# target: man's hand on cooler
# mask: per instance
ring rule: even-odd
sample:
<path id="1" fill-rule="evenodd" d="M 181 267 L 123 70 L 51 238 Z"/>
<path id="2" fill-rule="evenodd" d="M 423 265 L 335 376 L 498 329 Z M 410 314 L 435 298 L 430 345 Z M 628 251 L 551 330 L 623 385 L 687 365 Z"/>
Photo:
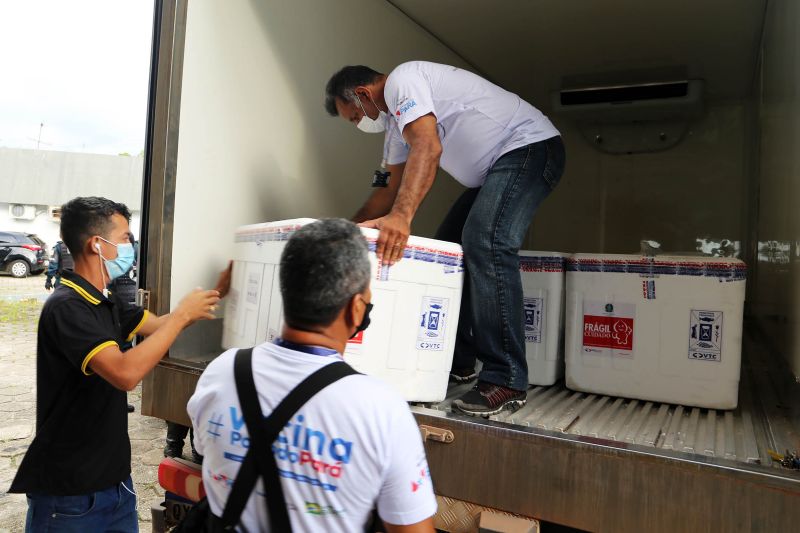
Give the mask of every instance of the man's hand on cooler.
<path id="1" fill-rule="evenodd" d="M 220 273 L 215 289 L 219 294 L 219 298 L 224 298 L 228 293 L 230 289 L 232 274 L 233 261 L 231 260 L 225 270 Z"/>
<path id="2" fill-rule="evenodd" d="M 401 259 L 410 234 L 410 220 L 396 213 L 391 212 L 387 215 L 377 219 L 365 221 L 358 225 L 364 227 L 378 229 L 379 234 L 376 246 L 376 254 L 386 264 L 391 265 L 397 262 Z"/>

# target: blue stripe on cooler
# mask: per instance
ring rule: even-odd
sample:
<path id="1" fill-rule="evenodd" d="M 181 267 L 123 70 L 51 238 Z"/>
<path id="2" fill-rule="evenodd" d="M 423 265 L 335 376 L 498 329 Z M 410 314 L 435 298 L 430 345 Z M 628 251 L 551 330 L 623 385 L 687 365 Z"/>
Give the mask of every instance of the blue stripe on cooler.
<path id="1" fill-rule="evenodd" d="M 416 247 L 412 246 L 408 246 L 404 249 L 403 258 L 430 263 L 439 264 L 456 269 L 463 268 L 463 254 L 457 254 L 453 252 L 448 252 Z M 370 252 L 376 252 L 376 241 L 368 241 L 368 247 Z"/>
<path id="2" fill-rule="evenodd" d="M 556 256 L 519 256 L 519 269 L 523 272 L 563 272 L 565 269 L 565 258 Z"/>
<path id="3" fill-rule="evenodd" d="M 236 243 L 245 242 L 286 241 L 296 231 L 303 226 L 299 225 L 290 225 L 286 226 L 281 226 L 266 228 L 260 228 L 251 231 L 245 230 L 236 233 L 234 239 Z"/>
<path id="4" fill-rule="evenodd" d="M 463 269 L 463 253 L 448 252 L 412 246 L 408 246 L 404 249 L 403 258 L 437 264 L 454 269 Z M 260 228 L 255 232 L 241 231 L 235 235 L 235 243 L 287 241 L 295 231 L 303 226 L 297 225 L 269 228 Z M 376 251 L 376 242 L 371 239 L 368 243 L 370 253 Z"/>
<path id="5" fill-rule="evenodd" d="M 579 259 L 571 258 L 566 260 L 566 270 L 572 272 L 631 273 L 649 275 L 675 275 L 722 278 L 732 280 L 745 280 L 747 272 L 746 264 L 740 262 L 732 263 L 709 262 L 705 263 L 697 262 L 673 262 L 659 261 L 652 259 L 625 260 L 611 259 L 607 260 L 595 259 Z"/>

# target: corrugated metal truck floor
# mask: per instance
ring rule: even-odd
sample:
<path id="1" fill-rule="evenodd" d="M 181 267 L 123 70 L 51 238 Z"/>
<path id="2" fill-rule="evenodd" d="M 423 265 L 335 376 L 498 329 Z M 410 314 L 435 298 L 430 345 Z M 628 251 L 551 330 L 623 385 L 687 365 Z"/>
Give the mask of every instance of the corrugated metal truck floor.
<path id="1" fill-rule="evenodd" d="M 731 412 L 635 400 L 571 391 L 562 382 L 550 387 L 531 387 L 526 405 L 515 412 L 506 412 L 493 416 L 489 420 L 568 434 L 639 445 L 661 450 L 725 459 L 748 464 L 778 465 L 768 455 L 769 448 L 782 453 L 787 450 L 795 451 L 800 448 L 800 422 L 798 396 L 799 386 L 786 371 L 777 354 L 769 351 L 759 333 L 751 330 L 745 338 L 745 360 L 740 387 L 739 407 Z M 453 400 L 471 388 L 472 384 L 450 387 L 446 400 L 426 407 L 450 412 Z"/>

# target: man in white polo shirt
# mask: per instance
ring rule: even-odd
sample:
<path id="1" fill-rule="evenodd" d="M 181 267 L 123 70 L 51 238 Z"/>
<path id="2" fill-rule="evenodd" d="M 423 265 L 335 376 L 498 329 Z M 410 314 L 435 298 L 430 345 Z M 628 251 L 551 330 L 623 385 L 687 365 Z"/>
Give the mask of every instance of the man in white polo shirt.
<path id="1" fill-rule="evenodd" d="M 476 387 L 454 402 L 454 407 L 470 415 L 487 416 L 525 404 L 528 383 L 523 316 L 523 301 L 518 254 L 529 225 L 540 204 L 558 184 L 565 165 L 565 153 L 559 132 L 541 112 L 514 94 L 470 72 L 451 66 L 415 60 L 400 65 L 387 75 L 363 66 L 346 66 L 332 76 L 327 85 L 325 108 L 333 116 L 340 116 L 365 132 L 385 132 L 382 167 L 390 173 L 388 186 L 375 189 L 353 220 L 380 230 L 376 252 L 389 265 L 401 259 L 415 213 L 431 187 L 439 166 L 468 189 L 453 205 L 436 234 L 437 239 L 460 243 L 465 251 L 466 275 L 451 379 L 465 383 L 475 378 L 475 357 L 484 363 Z"/>
<path id="2" fill-rule="evenodd" d="M 379 379 L 358 374 L 347 376 L 321 390 L 297 411 L 272 445 L 293 531 L 363 531 L 374 508 L 390 532 L 432 533 L 436 503 L 420 433 L 405 400 Z M 340 219 L 327 219 L 307 225 L 293 233 L 281 257 L 280 280 L 285 326 L 279 339 L 253 348 L 252 370 L 262 413 L 268 417 L 280 402 L 303 380 L 324 366 L 341 360 L 348 339 L 368 326 L 371 306 L 370 273 L 367 244 L 356 224 Z M 234 349 L 216 358 L 205 370 L 188 405 L 198 452 L 204 456 L 203 480 L 211 511 L 220 518 L 249 445 L 249 432 L 245 425 L 234 379 Z M 259 482 L 241 517 L 240 526 L 246 531 L 268 531 L 263 484 Z"/>

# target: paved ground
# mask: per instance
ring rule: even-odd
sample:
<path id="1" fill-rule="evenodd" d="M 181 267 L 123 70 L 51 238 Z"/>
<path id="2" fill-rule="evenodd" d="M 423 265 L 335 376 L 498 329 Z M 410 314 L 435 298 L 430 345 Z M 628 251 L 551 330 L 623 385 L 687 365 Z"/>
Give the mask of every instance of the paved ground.
<path id="1" fill-rule="evenodd" d="M 41 307 L 48 294 L 44 289 L 44 276 L 36 276 L 26 279 L 15 279 L 8 276 L 0 276 L 0 532 L 9 531 L 14 532 L 23 531 L 27 506 L 24 495 L 11 495 L 6 492 L 16 472 L 17 467 L 32 439 L 35 427 L 36 347 L 36 324 Z M 128 396 L 129 401 L 136 406 L 136 413 L 129 415 L 129 432 L 132 450 L 133 477 L 138 495 L 141 532 L 150 532 L 150 505 L 164 494 L 157 482 L 157 466 L 161 459 L 166 426 L 163 421 L 140 415 L 140 387 Z M 184 454 L 190 452 L 187 445 Z"/>

